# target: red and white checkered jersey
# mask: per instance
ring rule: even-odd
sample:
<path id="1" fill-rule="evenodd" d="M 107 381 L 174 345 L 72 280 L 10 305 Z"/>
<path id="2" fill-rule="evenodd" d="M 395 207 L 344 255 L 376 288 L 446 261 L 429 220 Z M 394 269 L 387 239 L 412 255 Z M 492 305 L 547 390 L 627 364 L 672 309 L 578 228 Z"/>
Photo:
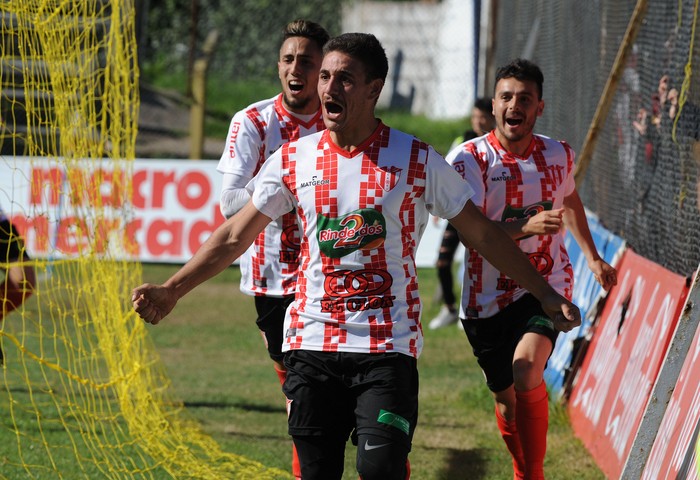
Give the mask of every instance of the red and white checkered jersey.
<path id="1" fill-rule="evenodd" d="M 219 172 L 235 174 L 248 181 L 255 176 L 267 158 L 283 144 L 325 128 L 320 111 L 305 123 L 285 110 L 281 95 L 258 102 L 235 114 L 231 122 L 225 148 L 217 168 Z M 241 291 L 250 295 L 283 296 L 295 293 L 299 254 L 299 227 L 296 215 L 288 211 L 272 221 L 240 259 L 241 280 L 240 285 Z"/>
<path id="2" fill-rule="evenodd" d="M 492 132 L 462 144 L 447 155 L 447 160 L 471 185 L 475 192 L 472 201 L 492 220 L 506 222 L 529 217 L 541 211 L 561 208 L 565 197 L 573 193 L 575 186 L 573 171 L 575 153 L 567 143 L 553 140 L 545 136 L 535 135 L 523 157 L 507 152 L 497 139 L 496 134 Z M 496 269 L 472 248 L 465 251 L 465 268 L 460 313 L 463 318 L 485 318 L 493 315 L 523 295 L 526 291 L 514 281 Z M 573 285 L 573 271 L 564 243 L 564 233 L 553 235 L 530 236 L 516 241 L 535 267 L 560 294 L 571 300 Z"/>
<path id="3" fill-rule="evenodd" d="M 416 250 L 430 213 L 445 218 L 451 218 L 461 212 L 472 190 L 432 147 L 407 134 L 380 124 L 371 137 L 350 153 L 334 145 L 327 130 L 285 145 L 268 160 L 250 186 L 254 205 L 263 213 L 272 217 L 295 207 L 302 222 L 301 259 L 296 297 L 286 314 L 284 351 L 300 349 L 333 352 L 337 351 L 365 353 L 397 352 L 418 358 L 422 348 L 421 305 L 419 296 L 415 260 Z"/>

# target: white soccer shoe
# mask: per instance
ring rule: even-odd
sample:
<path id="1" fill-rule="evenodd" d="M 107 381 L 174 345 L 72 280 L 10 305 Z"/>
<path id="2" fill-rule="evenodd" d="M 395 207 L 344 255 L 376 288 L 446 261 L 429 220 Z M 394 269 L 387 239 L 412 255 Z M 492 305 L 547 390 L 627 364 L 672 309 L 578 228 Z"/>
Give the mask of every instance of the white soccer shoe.
<path id="1" fill-rule="evenodd" d="M 458 311 L 451 311 L 444 304 L 437 316 L 430 321 L 429 325 L 429 329 L 434 330 L 453 324 L 458 322 Z"/>

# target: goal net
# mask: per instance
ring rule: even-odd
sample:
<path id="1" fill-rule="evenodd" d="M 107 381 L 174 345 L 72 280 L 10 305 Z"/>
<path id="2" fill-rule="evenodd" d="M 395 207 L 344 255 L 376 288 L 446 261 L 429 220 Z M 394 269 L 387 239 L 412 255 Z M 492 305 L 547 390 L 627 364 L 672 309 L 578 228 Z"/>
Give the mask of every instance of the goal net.
<path id="1" fill-rule="evenodd" d="M 125 230 L 130 216 L 130 164 L 134 158 L 139 102 L 133 2 L 118 0 L 4 0 L 0 2 L 1 55 L 0 136 L 2 183 L 11 187 L 0 189 L 0 207 L 22 232 L 35 236 L 33 243 L 46 246 L 48 254 L 30 261 L 40 279 L 33 296 L 0 324 L 0 345 L 5 353 L 0 390 L 0 478 L 284 478 L 288 475 L 222 450 L 168 393 L 169 380 L 143 325 L 131 308 L 129 288 L 142 282 L 140 265 L 121 260 L 130 247 Z M 19 161 L 41 163 L 41 168 L 26 170 L 17 166 Z M 11 266 L 6 257 L 0 259 L 3 272 Z"/>

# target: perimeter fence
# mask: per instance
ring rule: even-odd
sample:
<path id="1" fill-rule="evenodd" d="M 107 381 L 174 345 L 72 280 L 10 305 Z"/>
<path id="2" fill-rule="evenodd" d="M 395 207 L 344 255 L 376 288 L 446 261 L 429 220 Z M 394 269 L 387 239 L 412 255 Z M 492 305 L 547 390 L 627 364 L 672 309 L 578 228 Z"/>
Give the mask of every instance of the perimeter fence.
<path id="1" fill-rule="evenodd" d="M 539 0 L 530 2 L 498 0 L 492 65 L 501 65 L 516 57 L 529 58 L 540 65 L 545 76 L 544 90 L 545 110 L 537 125 L 538 132 L 554 138 L 567 140 L 579 154 L 586 149 L 586 140 L 595 141 L 587 168 L 578 171 L 579 191 L 586 207 L 597 214 L 604 226 L 626 240 L 637 253 L 679 274 L 691 276 L 700 261 L 698 193 L 698 169 L 700 165 L 700 101 L 697 40 L 698 4 L 697 0 L 652 0 L 641 2 L 630 0 L 604 0 L 585 2 L 573 0 Z M 626 33 L 638 3 L 647 5 L 637 18 L 636 36 L 625 46 Z M 610 74 L 619 71 L 616 88 L 604 97 Z M 619 70 L 615 61 L 622 46 L 628 53 Z M 598 137 L 588 136 L 592 124 Z M 607 116 L 596 116 L 596 112 L 607 110 Z"/>

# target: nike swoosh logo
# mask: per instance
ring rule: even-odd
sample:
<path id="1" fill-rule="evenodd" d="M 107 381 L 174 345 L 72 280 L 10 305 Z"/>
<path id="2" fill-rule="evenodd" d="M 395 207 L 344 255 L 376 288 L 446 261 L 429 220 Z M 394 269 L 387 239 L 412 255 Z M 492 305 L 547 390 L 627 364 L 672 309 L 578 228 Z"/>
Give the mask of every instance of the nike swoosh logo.
<path id="1" fill-rule="evenodd" d="M 389 443 L 374 445 L 370 445 L 369 441 L 366 441 L 365 445 L 364 447 L 366 451 L 375 450 L 373 449 L 381 448 L 387 446 L 391 444 L 391 442 Z"/>

